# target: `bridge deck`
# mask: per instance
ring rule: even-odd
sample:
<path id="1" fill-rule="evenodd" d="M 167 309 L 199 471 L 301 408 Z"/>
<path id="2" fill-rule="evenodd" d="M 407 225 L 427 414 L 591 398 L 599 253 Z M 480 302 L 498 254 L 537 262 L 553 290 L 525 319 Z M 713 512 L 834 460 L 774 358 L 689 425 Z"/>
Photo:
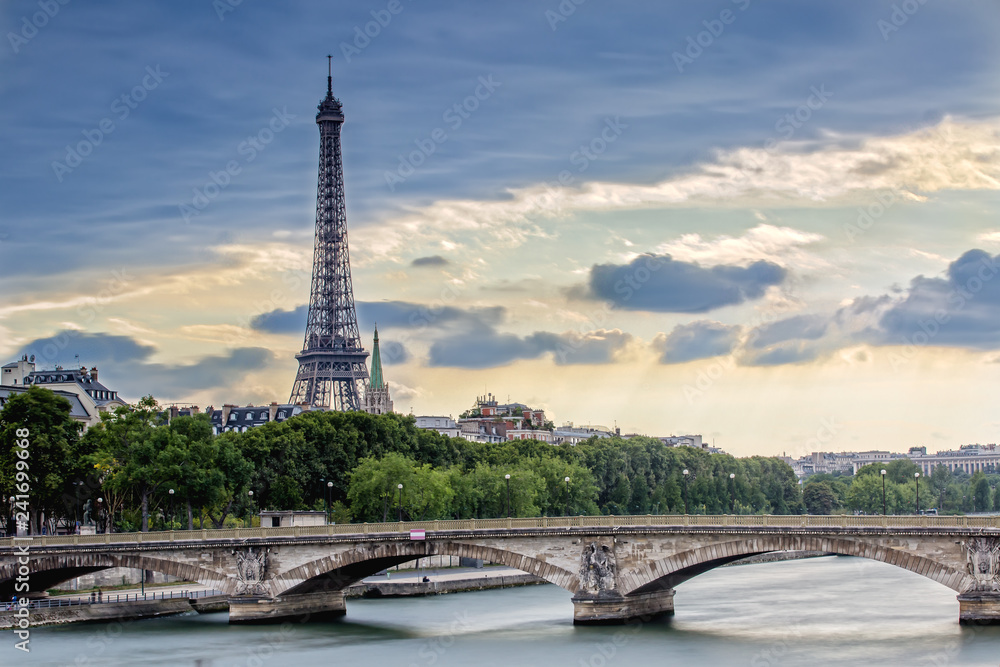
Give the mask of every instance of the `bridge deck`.
<path id="1" fill-rule="evenodd" d="M 695 528 L 880 529 L 916 530 L 927 529 L 971 531 L 986 529 L 1000 530 L 1000 516 L 871 516 L 837 515 L 822 516 L 806 515 L 628 515 L 481 519 L 322 525 L 318 526 L 268 527 L 229 529 L 205 529 L 190 531 L 160 531 L 87 535 L 33 536 L 30 543 L 35 547 L 71 545 L 120 544 L 230 539 L 341 536 L 408 534 L 411 530 L 422 529 L 429 532 L 448 531 L 481 531 L 564 528 L 654 528 L 680 531 Z M 0 539 L 0 548 L 14 546 L 16 538 Z"/>

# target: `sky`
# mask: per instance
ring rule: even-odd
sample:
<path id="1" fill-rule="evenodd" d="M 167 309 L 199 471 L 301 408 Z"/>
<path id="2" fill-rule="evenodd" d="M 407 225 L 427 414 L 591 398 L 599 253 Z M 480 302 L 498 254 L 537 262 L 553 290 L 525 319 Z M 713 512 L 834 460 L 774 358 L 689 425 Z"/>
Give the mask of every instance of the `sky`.
<path id="1" fill-rule="evenodd" d="M 1000 373 L 1000 124 L 1000 6 L 992 1 L 876 0 L 654 2 L 577 0 L 489 3 L 407 0 L 266 3 L 259 0 L 180 0 L 168 3 L 37 1 L 4 2 L 0 55 L 0 360 L 33 353 L 40 367 L 99 366 L 102 381 L 130 401 L 150 393 L 163 404 L 256 404 L 288 401 L 304 330 L 312 256 L 318 147 L 315 108 L 325 94 L 328 53 L 332 58 L 334 93 L 344 104 L 343 148 L 354 297 L 366 347 L 378 322 L 386 377 L 398 412 L 456 416 L 486 392 L 544 409 L 555 423 L 594 424 L 652 436 L 697 433 L 734 455 L 948 448 L 997 441 L 996 388 Z"/>

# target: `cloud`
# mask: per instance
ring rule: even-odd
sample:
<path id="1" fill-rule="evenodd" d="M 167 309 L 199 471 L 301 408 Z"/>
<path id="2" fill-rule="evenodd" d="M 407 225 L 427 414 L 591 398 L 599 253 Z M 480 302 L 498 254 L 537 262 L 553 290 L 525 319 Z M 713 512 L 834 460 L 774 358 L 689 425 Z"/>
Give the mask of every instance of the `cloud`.
<path id="1" fill-rule="evenodd" d="M 301 305 L 292 310 L 278 309 L 252 317 L 250 327 L 255 330 L 266 333 L 279 334 L 304 333 L 308 309 L 308 305 Z"/>
<path id="2" fill-rule="evenodd" d="M 821 338 L 826 332 L 830 324 L 828 319 L 819 315 L 800 315 L 791 317 L 758 327 L 751 333 L 749 343 L 750 347 L 760 349 L 791 340 L 815 340 Z"/>
<path id="3" fill-rule="evenodd" d="M 592 298 L 604 300 L 619 308 L 658 312 L 703 313 L 725 306 L 739 304 L 762 297 L 768 287 L 782 284 L 787 276 L 786 269 L 769 261 L 759 260 L 747 266 L 719 265 L 705 268 L 698 264 L 674 260 L 671 256 L 642 255 L 625 265 L 607 264 L 592 266 L 588 286 L 582 293 Z"/>
<path id="4" fill-rule="evenodd" d="M 450 261 L 439 255 L 434 255 L 432 256 L 420 257 L 412 260 L 411 265 L 413 267 L 439 267 L 449 265 Z"/>
<path id="5" fill-rule="evenodd" d="M 522 359 L 535 359 L 552 352 L 555 363 L 559 365 L 611 363 L 617 353 L 625 347 L 632 339 L 631 335 L 617 330 L 599 330 L 581 334 L 571 332 L 560 334 L 537 332 L 525 337 L 498 332 L 491 329 L 471 335 L 456 335 L 434 341 L 429 350 L 429 365 L 433 367 L 487 368 L 505 365 Z"/>
<path id="6" fill-rule="evenodd" d="M 508 190 L 508 196 L 492 202 L 472 199 L 440 199 L 407 215 L 396 216 L 351 234 L 361 254 L 371 259 L 395 256 L 421 242 L 436 243 L 445 235 L 460 245 L 475 243 L 496 247 L 512 248 L 550 234 L 538 224 L 539 217 L 572 221 L 574 212 L 683 207 L 779 207 L 828 206 L 867 201 L 873 192 L 893 191 L 912 201 L 924 201 L 926 193 L 950 190 L 1000 190 L 1000 135 L 997 120 L 961 121 L 946 117 L 935 126 L 893 136 L 833 135 L 807 141 L 783 141 L 770 148 L 743 147 L 717 152 L 714 159 L 702 162 L 681 173 L 652 184 L 591 181 L 576 187 L 559 187 L 544 183 Z"/>
<path id="7" fill-rule="evenodd" d="M 799 315 L 758 327 L 750 332 L 739 362 L 746 365 L 775 365 L 810 361 L 837 350 L 860 344 L 876 346 L 936 346 L 983 350 L 1000 350 L 1000 255 L 993 256 L 983 250 L 973 249 L 951 262 L 942 277 L 916 276 L 908 288 L 893 295 L 859 297 L 830 315 Z"/>
<path id="8" fill-rule="evenodd" d="M 401 301 L 382 301 L 378 302 L 356 302 L 356 310 L 359 321 L 378 325 L 383 328 L 417 328 L 430 327 L 439 328 L 449 325 L 457 325 L 472 329 L 489 327 L 502 322 L 506 312 L 503 307 L 461 308 L 450 306 L 434 306 Z M 301 305 L 292 310 L 277 309 L 254 317 L 250 324 L 252 329 L 266 333 L 283 334 L 304 332 L 308 311 L 308 305 Z"/>
<path id="9" fill-rule="evenodd" d="M 680 363 L 729 354 L 738 340 L 742 327 L 726 325 L 722 323 L 708 320 L 699 320 L 689 324 L 676 326 L 669 335 L 661 334 L 654 339 L 653 346 L 661 355 L 660 362 L 667 364 Z"/>
<path id="10" fill-rule="evenodd" d="M 912 280 L 905 297 L 886 311 L 879 322 L 883 344 L 922 344 L 964 347 L 976 349 L 1000 349 L 1000 255 L 993 256 L 982 250 L 975 249 L 967 252 L 950 264 L 944 277 L 930 278 L 919 276 Z"/>
<path id="11" fill-rule="evenodd" d="M 824 240 L 824 236 L 791 228 L 762 224 L 746 231 L 742 236 L 720 235 L 708 240 L 696 233 L 686 234 L 675 240 L 661 244 L 656 249 L 658 254 L 670 256 L 677 260 L 707 264 L 737 264 L 757 260 L 779 261 L 782 265 L 814 270 L 828 266 L 826 262 L 815 255 L 801 250 L 804 246 Z"/>
<path id="12" fill-rule="evenodd" d="M 412 357 L 409 351 L 402 343 L 391 340 L 380 340 L 380 354 L 383 365 L 390 365 L 403 364 L 409 361 Z"/>
<path id="13" fill-rule="evenodd" d="M 155 347 L 140 342 L 130 337 L 103 333 L 87 333 L 75 330 L 64 330 L 48 338 L 36 339 L 22 348 L 19 354 L 35 354 L 37 366 L 40 370 L 58 363 L 66 367 L 74 366 L 78 354 L 80 365 L 97 366 L 100 371 L 101 382 L 124 397 L 137 397 L 151 393 L 158 398 L 176 398 L 197 390 L 232 386 L 250 373 L 261 369 L 274 357 L 268 349 L 250 347 L 233 349 L 222 355 L 205 356 L 190 364 L 182 365 L 169 365 L 149 361 L 157 351 Z"/>

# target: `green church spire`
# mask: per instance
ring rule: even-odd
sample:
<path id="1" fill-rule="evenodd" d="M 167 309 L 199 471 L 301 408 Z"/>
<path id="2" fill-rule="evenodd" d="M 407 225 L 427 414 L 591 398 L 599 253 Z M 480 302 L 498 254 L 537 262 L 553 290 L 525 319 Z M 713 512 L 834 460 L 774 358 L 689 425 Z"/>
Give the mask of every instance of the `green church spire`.
<path id="1" fill-rule="evenodd" d="M 378 332 L 376 323 L 374 333 L 374 337 L 373 350 L 371 360 L 372 362 L 370 380 L 370 386 L 374 389 L 381 389 L 384 385 L 382 367 L 380 356 Z"/>

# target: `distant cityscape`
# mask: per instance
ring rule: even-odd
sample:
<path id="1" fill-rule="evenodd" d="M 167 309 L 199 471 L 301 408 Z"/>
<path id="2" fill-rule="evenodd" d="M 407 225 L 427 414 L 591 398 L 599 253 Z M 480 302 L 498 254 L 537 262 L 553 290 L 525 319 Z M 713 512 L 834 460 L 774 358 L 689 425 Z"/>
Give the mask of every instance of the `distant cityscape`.
<path id="1" fill-rule="evenodd" d="M 620 437 L 626 439 L 645 434 L 623 433 L 616 427 L 568 422 L 558 427 L 548 419 L 544 411 L 519 402 L 501 402 L 491 392 L 477 397 L 472 407 L 460 413 L 457 419 L 450 415 L 414 415 L 417 427 L 476 442 L 495 443 L 516 440 L 535 440 L 555 445 L 574 445 L 592 438 Z M 905 453 L 876 450 L 856 452 L 815 452 L 796 458 L 784 455 L 779 458 L 789 464 L 799 479 L 804 480 L 815 474 L 852 475 L 868 464 L 887 464 L 898 459 L 909 459 L 919 467 L 924 475 L 930 475 L 937 466 L 944 466 L 951 471 L 972 474 L 976 472 L 993 473 L 1000 471 L 1000 451 L 995 443 L 977 444 L 962 445 L 957 449 L 928 453 L 927 446 L 913 446 Z M 101 383 L 97 367 L 37 369 L 33 360 L 24 355 L 20 360 L 2 366 L 0 377 L 0 408 L 12 394 L 23 392 L 33 385 L 50 389 L 70 402 L 72 417 L 86 429 L 100 422 L 100 413 L 128 404 L 116 392 Z M 266 405 L 237 406 L 232 404 L 206 408 L 215 434 L 231 431 L 243 432 L 268 423 L 283 421 L 315 408 L 304 402 L 296 404 L 272 402 Z M 682 446 L 693 447 L 712 453 L 726 453 L 706 442 L 700 434 L 652 436 L 670 447 Z M 385 388 L 384 402 L 379 405 L 365 405 L 366 411 L 380 415 L 392 406 L 387 387 L 381 377 L 381 364 L 373 364 L 373 372 L 378 372 L 377 385 Z M 168 421 L 179 416 L 201 414 L 202 410 L 197 405 L 169 405 L 164 408 Z"/>

